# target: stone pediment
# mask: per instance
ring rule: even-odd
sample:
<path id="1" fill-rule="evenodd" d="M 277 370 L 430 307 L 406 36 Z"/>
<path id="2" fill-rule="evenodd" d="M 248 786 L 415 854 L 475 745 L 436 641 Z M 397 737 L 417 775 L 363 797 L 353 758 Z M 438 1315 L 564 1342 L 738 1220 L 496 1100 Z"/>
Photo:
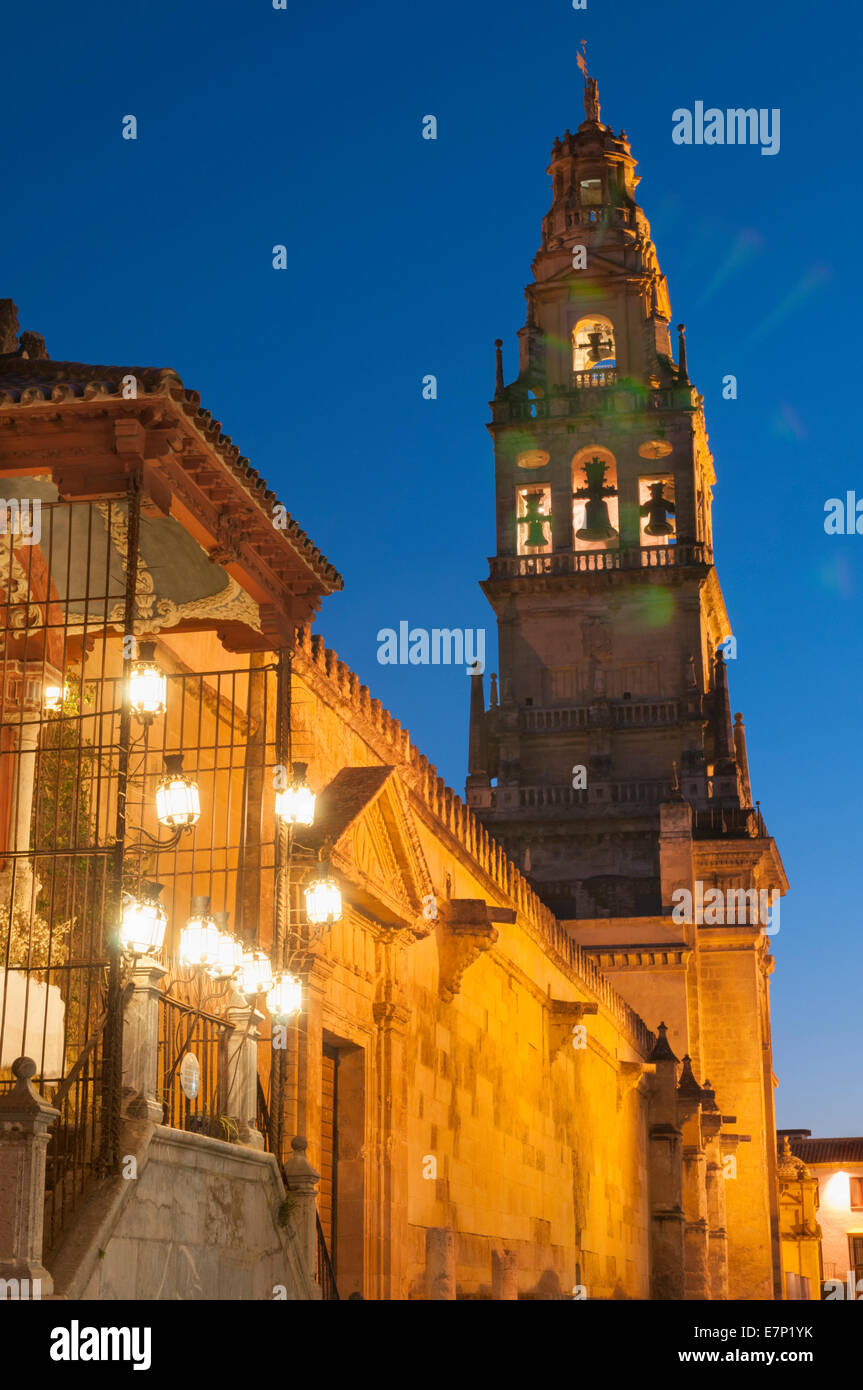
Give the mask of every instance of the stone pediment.
<path id="1" fill-rule="evenodd" d="M 336 872 L 352 886 L 348 896 L 360 911 L 388 926 L 407 929 L 413 937 L 425 936 L 433 929 L 436 912 L 433 885 L 406 796 L 396 769 L 389 766 L 343 768 L 317 798 L 314 830 L 303 837 L 313 847 L 327 854 Z"/>

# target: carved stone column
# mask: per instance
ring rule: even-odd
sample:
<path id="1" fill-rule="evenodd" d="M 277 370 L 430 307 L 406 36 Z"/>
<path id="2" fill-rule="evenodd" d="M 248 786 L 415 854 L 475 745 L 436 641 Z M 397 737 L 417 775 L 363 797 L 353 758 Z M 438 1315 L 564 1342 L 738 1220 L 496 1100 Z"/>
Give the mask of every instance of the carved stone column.
<path id="1" fill-rule="evenodd" d="M 710 1285 L 708 1251 L 709 1245 L 709 1228 L 707 1212 L 707 1157 L 702 1126 L 702 1107 L 709 1099 L 693 1074 L 690 1056 L 684 1057 L 677 1093 L 678 1116 L 683 1138 L 683 1204 L 685 1215 L 685 1299 L 690 1300 L 704 1300 L 710 1298 Z"/>
<path id="2" fill-rule="evenodd" d="M 408 1232 L 407 1215 L 408 1175 L 407 1124 L 403 1101 L 404 1092 L 405 1041 L 410 1014 L 408 1010 L 391 997 L 375 1003 L 372 1010 L 377 1028 L 375 1067 L 377 1081 L 378 1111 L 376 1120 L 377 1162 L 378 1175 L 375 1244 L 378 1255 L 376 1260 L 379 1289 L 377 1296 L 382 1300 L 395 1301 L 405 1297 L 404 1274 Z"/>
<path id="3" fill-rule="evenodd" d="M 43 1101 L 30 1082 L 37 1069 L 33 1059 L 21 1057 L 11 1067 L 17 1082 L 12 1091 L 0 1096 L 0 1279 L 29 1280 L 28 1291 L 33 1296 L 32 1280 L 40 1281 L 38 1297 L 53 1293 L 52 1277 L 42 1263 L 46 1157 L 50 1126 L 61 1113 Z"/>
<path id="4" fill-rule="evenodd" d="M 667 1041 L 665 1024 L 659 1024 L 657 1042 L 648 1060 L 655 1065 L 655 1071 L 649 1082 L 651 1094 L 649 1112 L 648 1167 L 650 1213 L 650 1248 L 651 1298 L 658 1301 L 683 1300 L 685 1287 L 684 1223 L 682 1175 L 682 1134 L 677 1122 L 676 1072 L 677 1060 Z"/>
<path id="5" fill-rule="evenodd" d="M 713 1300 L 728 1300 L 728 1278 L 727 1233 L 725 1227 L 725 1179 L 717 1144 L 712 1143 L 709 1147 L 706 1174 L 709 1233 L 709 1249 L 708 1253 L 710 1292 L 709 1297 Z"/>
<path id="6" fill-rule="evenodd" d="M 302 979 L 305 1004 L 302 1027 L 298 1030 L 298 1083 L 297 1128 L 299 1136 L 307 1141 L 312 1155 L 317 1162 L 321 1149 L 321 1112 L 323 1033 L 323 1012 L 327 983 L 336 963 L 324 956 L 309 952 L 296 969 Z"/>
<path id="7" fill-rule="evenodd" d="M 124 1016 L 123 1083 L 125 1091 L 135 1093 L 134 1109 L 136 1118 L 146 1118 L 153 1124 L 161 1124 L 163 1120 L 163 1104 L 157 1097 L 158 1050 L 159 1034 L 159 1001 L 162 994 L 160 983 L 168 971 L 156 959 L 145 956 L 138 959 L 132 972 L 132 992 L 126 1005 Z"/>
<path id="8" fill-rule="evenodd" d="M 722 1119 L 709 1080 L 705 1079 L 704 1092 L 707 1099 L 702 1109 L 702 1130 L 706 1146 L 706 1188 L 709 1235 L 708 1262 L 710 1299 L 724 1301 L 728 1299 L 728 1246 L 726 1224 L 725 1179 L 722 1151 Z"/>

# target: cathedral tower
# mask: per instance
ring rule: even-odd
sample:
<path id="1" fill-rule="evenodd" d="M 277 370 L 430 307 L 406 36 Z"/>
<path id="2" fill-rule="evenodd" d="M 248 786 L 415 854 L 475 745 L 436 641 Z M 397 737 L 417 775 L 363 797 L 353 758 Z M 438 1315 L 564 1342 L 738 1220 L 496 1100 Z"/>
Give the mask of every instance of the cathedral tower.
<path id="1" fill-rule="evenodd" d="M 787 885 L 777 850 L 752 799 L 742 719 L 732 720 L 726 661 L 736 651 L 714 563 L 711 506 L 715 476 L 701 397 L 689 377 L 683 324 L 672 335 L 669 294 L 645 216 L 635 199 L 638 177 L 627 137 L 601 122 L 597 83 L 586 78 L 584 123 L 554 142 L 549 169 L 553 192 L 527 293 L 517 377 L 506 385 L 499 339 L 491 429 L 495 453 L 497 550 L 482 586 L 499 622 L 500 690 L 493 676 L 486 709 L 482 675 L 472 676 L 467 797 L 473 809 L 527 873 L 539 894 L 645 1018 L 666 1017 L 674 1054 L 689 1056 L 702 1084 L 706 1076 L 749 1140 L 731 1166 L 741 1175 L 727 1185 L 732 1297 L 773 1297 L 778 1252 L 768 991 L 770 927 L 766 921 L 728 924 L 720 914 L 683 922 L 671 912 L 683 887 L 697 903 L 708 892 L 784 892 Z"/>

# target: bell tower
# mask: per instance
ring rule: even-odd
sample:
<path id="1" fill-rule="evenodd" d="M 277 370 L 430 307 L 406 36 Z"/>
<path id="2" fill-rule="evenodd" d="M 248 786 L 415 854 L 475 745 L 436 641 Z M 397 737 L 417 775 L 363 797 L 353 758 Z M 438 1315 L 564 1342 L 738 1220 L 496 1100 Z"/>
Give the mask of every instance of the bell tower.
<path id="1" fill-rule="evenodd" d="M 737 654 L 714 562 L 711 510 L 715 476 L 701 397 L 689 378 L 684 325 L 672 334 L 669 292 L 636 190 L 639 180 L 627 137 L 601 122 L 597 83 L 585 73 L 585 121 L 554 142 L 550 161 L 551 199 L 528 287 L 516 377 L 507 383 L 499 339 L 490 431 L 494 442 L 497 548 L 482 586 L 498 622 L 500 683 L 492 676 L 487 707 L 482 674 L 472 675 L 467 801 L 573 937 L 652 1026 L 663 1016 L 674 1055 L 688 1058 L 699 1083 L 714 1089 L 723 1111 L 722 1157 L 731 1298 L 781 1298 L 769 989 L 770 941 L 780 920 L 677 912 L 682 888 L 696 902 L 777 899 L 788 888 L 781 860 L 751 793 L 743 722 L 732 715 L 726 658 Z M 698 1221 L 686 1223 L 686 1240 L 695 1250 L 703 1234 Z"/>
<path id="2" fill-rule="evenodd" d="M 519 375 L 505 385 L 500 339 L 491 428 L 495 451 L 497 548 L 484 589 L 498 620 L 501 680 L 488 711 L 473 691 L 468 800 L 520 863 L 528 862 L 535 886 L 561 918 L 631 915 L 653 911 L 660 906 L 659 805 L 675 790 L 699 813 L 726 812 L 744 824 L 750 808 L 743 729 L 733 732 L 722 652 L 716 649 L 732 633 L 713 563 L 711 501 L 715 477 L 700 395 L 689 380 L 683 324 L 672 347 L 668 290 L 636 191 L 639 179 L 626 135 L 601 124 L 596 81 L 587 78 L 584 123 L 554 142 L 549 169 L 553 194 L 526 294 L 526 321 L 519 333 Z"/>

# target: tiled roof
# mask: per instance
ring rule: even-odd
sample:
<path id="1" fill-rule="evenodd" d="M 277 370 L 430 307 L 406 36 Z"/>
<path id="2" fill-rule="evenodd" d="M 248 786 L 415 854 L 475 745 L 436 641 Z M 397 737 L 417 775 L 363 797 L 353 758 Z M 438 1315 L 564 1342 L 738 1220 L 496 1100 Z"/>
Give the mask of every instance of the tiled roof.
<path id="1" fill-rule="evenodd" d="M 30 359 L 12 353 L 0 355 L 0 409 L 77 400 L 91 400 L 107 397 L 121 398 L 123 379 L 132 375 L 136 379 L 138 396 L 167 396 L 176 401 L 209 446 L 219 453 L 236 478 L 271 517 L 274 505 L 284 506 L 228 436 L 222 433 L 221 423 L 202 407 L 199 392 L 185 388 L 180 377 L 173 369 L 94 365 L 45 359 Z M 343 581 L 341 575 L 284 509 L 287 523 L 279 530 L 311 568 L 333 589 L 342 589 Z"/>
<path id="2" fill-rule="evenodd" d="M 788 1136 L 792 1153 L 806 1164 L 829 1163 L 863 1163 L 863 1137 L 813 1138 L 807 1138 Z"/>
<path id="3" fill-rule="evenodd" d="M 329 841 L 335 843 L 367 805 L 374 799 L 394 770 L 392 766 L 374 766 L 342 768 L 333 780 L 319 795 L 316 802 L 314 827 L 304 833 L 304 838 L 317 846 Z"/>

